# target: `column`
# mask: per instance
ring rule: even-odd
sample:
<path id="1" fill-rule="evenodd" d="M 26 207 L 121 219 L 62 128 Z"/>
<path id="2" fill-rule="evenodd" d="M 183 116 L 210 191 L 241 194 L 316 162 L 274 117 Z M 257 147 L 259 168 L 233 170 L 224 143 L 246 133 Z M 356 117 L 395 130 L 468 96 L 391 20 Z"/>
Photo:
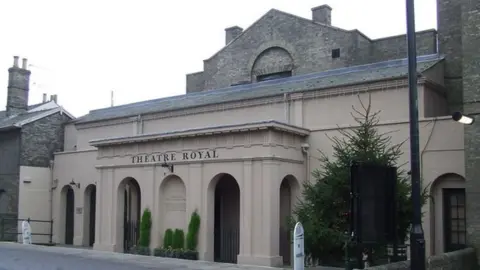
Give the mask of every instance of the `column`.
<path id="1" fill-rule="evenodd" d="M 252 256 L 252 240 L 253 242 L 252 235 L 253 226 L 252 217 L 252 209 L 254 200 L 253 187 L 253 172 L 252 161 L 244 161 L 243 166 L 243 189 L 241 189 L 240 198 L 240 220 L 241 224 L 240 231 L 240 253 L 237 260 L 241 264 L 248 264 L 253 261 Z"/>

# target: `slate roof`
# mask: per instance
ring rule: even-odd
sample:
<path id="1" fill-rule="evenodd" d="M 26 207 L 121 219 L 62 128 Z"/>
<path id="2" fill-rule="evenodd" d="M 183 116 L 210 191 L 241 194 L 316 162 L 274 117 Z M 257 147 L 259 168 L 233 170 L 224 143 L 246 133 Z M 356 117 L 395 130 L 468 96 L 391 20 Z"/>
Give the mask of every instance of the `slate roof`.
<path id="1" fill-rule="evenodd" d="M 390 79 L 407 76 L 408 74 L 408 63 L 407 59 L 401 59 L 356 66 L 297 76 L 250 84 L 239 85 L 221 89 L 204 91 L 134 103 L 90 111 L 90 113 L 73 121 L 76 123 L 84 123 L 138 115 L 159 112 L 183 109 L 200 106 L 279 95 L 286 93 L 302 92 L 312 90 L 325 89 L 347 85 L 363 83 L 373 81 Z M 443 60 L 442 56 L 436 54 L 434 55 L 419 56 L 417 59 L 417 69 L 420 74 L 432 67 L 439 62 Z"/>
<path id="2" fill-rule="evenodd" d="M 22 125 L 42 118 L 57 112 L 62 112 L 69 116 L 70 118 L 74 119 L 74 116 L 69 113 L 56 103 L 53 105 L 51 100 L 50 102 L 46 102 L 32 105 L 28 106 L 28 111 L 20 114 L 7 117 L 5 111 L 0 111 L 0 132 L 12 129 L 21 128 Z M 42 107 L 42 105 L 46 105 Z"/>
<path id="3" fill-rule="evenodd" d="M 10 128 L 16 128 L 15 124 L 41 114 L 45 113 L 45 110 L 41 111 L 38 111 L 27 113 L 20 114 L 12 117 L 5 117 L 0 119 L 0 130 L 2 130 Z"/>
<path id="4" fill-rule="evenodd" d="M 44 104 L 46 103 L 39 103 L 37 104 L 36 104 L 28 106 L 28 109 L 26 110 L 31 110 Z M 0 120 L 1 122 L 2 118 L 6 117 L 6 111 L 0 111 Z"/>

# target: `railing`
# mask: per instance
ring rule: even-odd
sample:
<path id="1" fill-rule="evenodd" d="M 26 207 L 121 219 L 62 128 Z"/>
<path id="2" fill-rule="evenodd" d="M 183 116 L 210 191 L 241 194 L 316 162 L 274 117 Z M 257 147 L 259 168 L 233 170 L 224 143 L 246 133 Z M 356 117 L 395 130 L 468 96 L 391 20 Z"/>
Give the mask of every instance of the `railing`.
<path id="1" fill-rule="evenodd" d="M 53 245 L 53 220 L 37 220 L 28 218 L 26 219 L 21 219 L 17 218 L 12 215 L 6 215 L 4 216 L 0 216 L 0 241 L 4 241 L 17 242 L 19 237 L 17 236 L 22 235 L 21 229 L 20 231 L 21 226 L 20 222 L 26 221 L 31 224 L 32 234 L 31 232 L 33 244 L 42 245 Z M 44 238 L 44 241 L 38 241 L 42 239 L 40 238 Z M 44 227 L 40 229 L 37 227 Z"/>

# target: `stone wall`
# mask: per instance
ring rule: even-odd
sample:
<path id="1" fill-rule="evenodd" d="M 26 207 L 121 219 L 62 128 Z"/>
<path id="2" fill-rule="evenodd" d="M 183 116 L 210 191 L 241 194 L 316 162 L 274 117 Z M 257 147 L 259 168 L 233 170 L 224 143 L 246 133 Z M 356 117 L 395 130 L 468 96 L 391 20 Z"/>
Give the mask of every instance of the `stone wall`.
<path id="1" fill-rule="evenodd" d="M 310 20 L 276 10 L 271 10 L 246 30 L 236 39 L 204 62 L 204 71 L 191 74 L 187 74 L 187 93 L 223 88 L 240 83 L 255 82 L 257 75 L 269 74 L 287 70 L 291 70 L 294 75 L 298 75 L 395 59 L 406 58 L 407 54 L 406 36 L 402 35 L 374 40 L 370 39 L 357 30 L 345 30 L 327 25 L 317 24 Z M 437 34 L 435 30 L 417 32 L 417 55 L 433 54 L 437 52 L 436 38 Z M 261 74 L 254 72 L 260 58 L 263 60 Z M 280 57 L 264 57 L 269 50 L 272 56 L 277 52 L 283 51 Z M 332 52 L 335 48 L 340 50 L 340 56 L 332 59 Z M 290 59 L 289 63 L 285 64 L 285 59 Z"/>
<path id="2" fill-rule="evenodd" d="M 18 128 L 13 130 L 0 133 L 0 190 L 2 190 L 0 197 L 0 214 L 17 213 L 18 203 L 18 191 L 19 163 L 20 136 Z"/>
<path id="3" fill-rule="evenodd" d="M 479 269 L 475 251 L 473 248 L 469 248 L 457 251 L 434 256 L 428 258 L 426 270 L 475 270 Z M 367 269 L 378 270 L 410 270 L 410 261 L 404 261 L 386 265 L 373 267 Z"/>
<path id="4" fill-rule="evenodd" d="M 50 161 L 54 159 L 53 154 L 56 152 L 63 151 L 64 135 L 64 125 L 70 118 L 65 114 L 57 113 L 26 125 L 22 128 L 21 143 L 22 147 L 20 161 L 20 165 L 24 166 L 41 167 L 49 167 Z"/>

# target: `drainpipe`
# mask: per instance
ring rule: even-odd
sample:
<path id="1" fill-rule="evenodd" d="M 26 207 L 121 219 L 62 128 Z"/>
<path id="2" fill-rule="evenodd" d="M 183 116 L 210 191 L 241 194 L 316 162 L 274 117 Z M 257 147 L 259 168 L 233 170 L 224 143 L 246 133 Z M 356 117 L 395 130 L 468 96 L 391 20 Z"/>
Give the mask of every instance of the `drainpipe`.
<path id="1" fill-rule="evenodd" d="M 305 143 L 301 145 L 301 149 L 304 155 L 305 155 L 306 161 L 306 175 L 305 177 L 306 181 L 310 181 L 310 156 L 309 149 L 310 145 L 307 143 Z"/>
<path id="2" fill-rule="evenodd" d="M 50 162 L 50 179 L 49 198 L 49 208 L 50 206 L 49 213 L 49 219 L 51 223 L 50 226 L 50 235 L 51 233 L 50 237 L 49 235 L 50 243 L 54 242 L 52 241 L 53 235 L 53 190 L 55 189 L 54 184 L 54 162 L 52 159 Z"/>
<path id="3" fill-rule="evenodd" d="M 290 124 L 290 102 L 289 97 L 287 93 L 284 93 L 284 105 L 285 119 L 286 123 Z"/>

